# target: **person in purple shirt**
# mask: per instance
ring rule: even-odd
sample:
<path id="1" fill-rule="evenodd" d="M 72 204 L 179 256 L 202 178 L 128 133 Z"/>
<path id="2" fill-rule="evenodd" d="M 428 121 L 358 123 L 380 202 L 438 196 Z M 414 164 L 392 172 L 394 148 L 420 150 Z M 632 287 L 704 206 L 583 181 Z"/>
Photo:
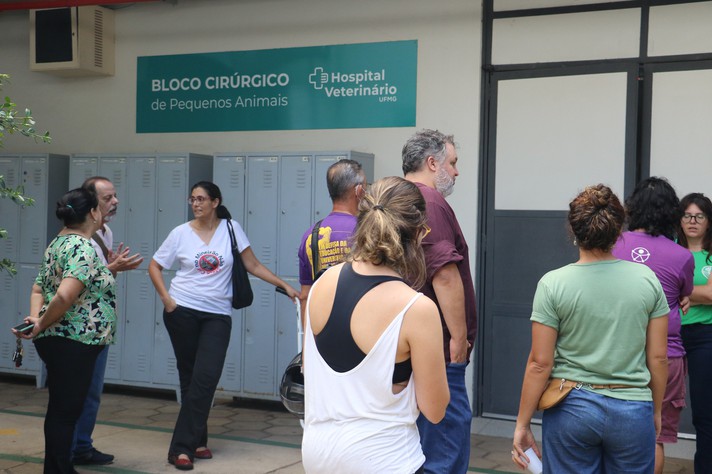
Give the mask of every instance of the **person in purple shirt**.
<path id="1" fill-rule="evenodd" d="M 470 428 L 472 416 L 466 388 L 465 373 L 476 334 L 477 324 L 474 286 L 471 274 L 468 246 L 453 210 L 445 199 L 453 190 L 458 171 L 456 165 L 458 159 L 453 136 L 427 129 L 418 132 L 407 141 L 402 150 L 402 167 L 405 179 L 415 183 L 425 197 L 428 231 L 422 242 L 426 260 L 427 278 L 425 285 L 419 290 L 434 301 L 439 309 L 444 339 L 444 351 L 448 383 L 451 396 L 445 417 L 439 424 L 433 424 L 421 415 L 417 422 L 426 461 L 424 467 L 424 473 L 462 474 L 467 471 L 470 454 Z"/>
<path id="2" fill-rule="evenodd" d="M 681 411 L 685 405 L 686 359 L 681 337 L 681 327 L 680 310 L 686 311 L 693 288 L 694 259 L 690 251 L 674 242 L 681 216 L 679 201 L 674 189 L 664 178 L 651 177 L 640 182 L 626 201 L 626 210 L 629 230 L 621 235 L 613 250 L 613 255 L 618 258 L 646 265 L 656 274 L 662 285 L 670 310 L 668 325 L 668 357 L 669 363 L 668 378 L 662 411 L 662 429 L 657 439 L 655 473 L 662 473 L 664 464 L 664 443 L 676 443 Z"/>
<path id="3" fill-rule="evenodd" d="M 365 193 L 366 177 L 361 164 L 355 160 L 343 159 L 332 164 L 327 170 L 327 186 L 333 205 L 332 212 L 320 221 L 318 235 L 317 262 L 312 254 L 312 235 L 315 224 L 310 227 L 304 234 L 298 251 L 299 265 L 299 278 L 301 286 L 300 297 L 302 322 L 304 328 L 304 320 L 306 300 L 314 281 L 322 271 L 329 267 L 342 262 L 350 252 L 351 244 L 351 237 L 357 224 L 358 204 Z"/>

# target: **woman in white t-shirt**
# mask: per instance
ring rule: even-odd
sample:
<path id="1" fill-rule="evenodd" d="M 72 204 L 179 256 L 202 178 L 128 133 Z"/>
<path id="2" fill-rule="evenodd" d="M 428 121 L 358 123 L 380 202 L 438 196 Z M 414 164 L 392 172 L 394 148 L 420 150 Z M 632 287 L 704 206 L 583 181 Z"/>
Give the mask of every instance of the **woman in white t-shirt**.
<path id="1" fill-rule="evenodd" d="M 189 200 L 194 215 L 194 219 L 173 229 L 154 255 L 149 267 L 149 275 L 164 306 L 163 319 L 174 349 L 181 388 L 181 406 L 168 454 L 168 462 L 180 470 L 192 470 L 194 459 L 211 459 L 213 454 L 207 447 L 207 421 L 214 394 L 222 372 L 232 326 L 232 270 L 233 258 L 227 224 L 230 215 L 223 203 L 219 187 L 212 182 L 200 181 L 192 187 Z M 290 298 L 298 297 L 299 292 L 275 275 L 257 259 L 243 230 L 236 221 L 231 220 L 241 257 L 248 272 L 264 281 L 284 289 Z M 172 267 L 175 262 L 179 268 L 167 291 L 162 274 L 163 269 Z"/>

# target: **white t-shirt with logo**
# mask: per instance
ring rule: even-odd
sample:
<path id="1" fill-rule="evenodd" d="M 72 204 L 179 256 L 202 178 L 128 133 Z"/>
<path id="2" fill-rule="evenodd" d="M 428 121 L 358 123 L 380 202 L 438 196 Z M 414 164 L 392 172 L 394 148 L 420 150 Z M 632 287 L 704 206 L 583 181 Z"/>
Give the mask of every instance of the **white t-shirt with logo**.
<path id="1" fill-rule="evenodd" d="M 177 272 L 170 285 L 169 293 L 178 305 L 206 312 L 229 315 L 232 313 L 232 271 L 233 259 L 229 234 L 225 218 L 221 220 L 209 244 L 205 244 L 188 223 L 183 224 L 173 229 L 153 256 L 154 260 L 165 269 L 171 268 L 176 262 L 178 265 Z M 241 227 L 236 221 L 232 220 L 239 251 L 241 252 L 251 245 Z"/>

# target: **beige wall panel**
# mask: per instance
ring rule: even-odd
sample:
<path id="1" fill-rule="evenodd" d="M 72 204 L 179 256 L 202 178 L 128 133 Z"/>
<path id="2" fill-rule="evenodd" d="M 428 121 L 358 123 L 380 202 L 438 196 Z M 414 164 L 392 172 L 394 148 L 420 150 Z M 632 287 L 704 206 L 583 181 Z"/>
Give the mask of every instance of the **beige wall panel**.
<path id="1" fill-rule="evenodd" d="M 712 52 L 712 2 L 696 3 L 650 7 L 650 22 L 648 56 L 654 56 L 679 55 L 683 54 L 706 53 Z"/>
<path id="2" fill-rule="evenodd" d="M 651 135 L 651 175 L 665 176 L 675 188 L 680 198 L 691 192 L 702 192 L 712 197 L 712 122 L 712 70 L 654 73 L 653 82 L 652 118 Z"/>
<path id="3" fill-rule="evenodd" d="M 621 73 L 499 81 L 497 120 L 497 149 L 495 187 L 495 208 L 499 210 L 567 210 L 569 201 L 587 185 L 601 183 L 609 185 L 620 197 L 624 186 L 625 129 L 626 97 L 626 74 Z"/>
<path id="4" fill-rule="evenodd" d="M 639 54 L 640 9 L 620 10 L 526 17 L 501 19 L 494 21 L 492 60 L 493 64 L 509 64 L 603 59 L 633 57 Z"/>

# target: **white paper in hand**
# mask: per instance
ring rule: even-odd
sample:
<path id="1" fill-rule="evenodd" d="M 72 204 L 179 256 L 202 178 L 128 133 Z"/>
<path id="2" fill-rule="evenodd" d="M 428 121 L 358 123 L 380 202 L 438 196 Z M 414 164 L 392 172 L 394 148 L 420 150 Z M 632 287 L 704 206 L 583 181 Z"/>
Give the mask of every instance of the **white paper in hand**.
<path id="1" fill-rule="evenodd" d="M 531 447 L 525 451 L 526 456 L 530 459 L 530 461 L 527 467 L 528 471 L 534 474 L 541 474 L 543 469 L 541 461 L 532 448 Z"/>

